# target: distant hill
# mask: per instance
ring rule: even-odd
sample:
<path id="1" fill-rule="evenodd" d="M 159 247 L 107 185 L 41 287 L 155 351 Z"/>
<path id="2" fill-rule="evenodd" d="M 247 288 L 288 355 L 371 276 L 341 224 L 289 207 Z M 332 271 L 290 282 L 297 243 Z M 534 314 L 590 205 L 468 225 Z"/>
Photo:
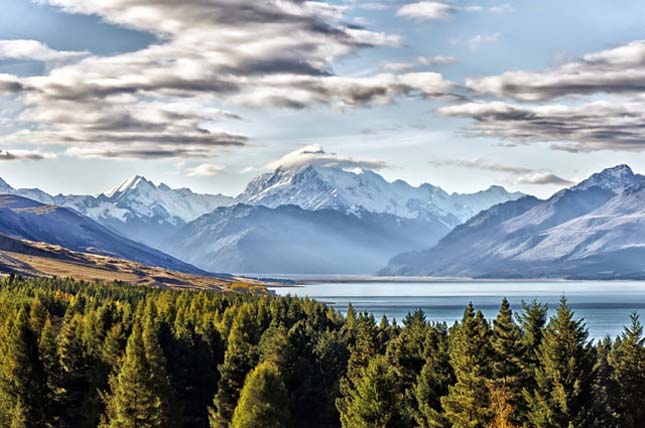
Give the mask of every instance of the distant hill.
<path id="1" fill-rule="evenodd" d="M 312 211 L 291 205 L 274 208 L 239 204 L 231 207 L 219 208 L 184 226 L 160 248 L 207 271 L 250 273 L 311 273 L 315 274 L 370 273 L 382 266 L 396 253 L 406 249 L 421 249 L 433 244 L 450 230 L 444 223 L 427 219 L 408 219 L 389 214 L 376 214 L 362 209 L 350 214 L 330 209 Z"/>
<path id="2" fill-rule="evenodd" d="M 122 258 L 153 266 L 161 267 L 187 273 L 205 273 L 198 269 L 173 257 L 139 243 L 127 239 L 107 228 L 73 210 L 53 205 L 48 205 L 15 195 L 0 195 L 0 234 L 15 238 L 58 245 L 72 250 Z"/>
<path id="3" fill-rule="evenodd" d="M 235 290 L 265 293 L 266 290 L 263 283 L 249 279 L 232 277 L 222 278 L 184 273 L 146 265 L 128 260 L 107 256 L 72 251 L 56 245 L 20 240 L 0 235 L 0 274 L 18 274 L 24 276 L 53 277 L 65 278 L 70 277 L 79 280 L 106 282 L 121 281 L 134 284 L 181 289 L 199 289 L 219 291 L 231 291 Z"/>
<path id="4" fill-rule="evenodd" d="M 393 258 L 380 273 L 386 275 L 423 275 L 513 278 L 518 277 L 621 278 L 645 278 L 645 176 L 634 174 L 628 166 L 620 165 L 595 174 L 577 185 L 559 192 L 546 200 L 527 197 L 495 206 L 479 214 L 447 235 L 434 247 L 424 251 L 403 253 Z"/>

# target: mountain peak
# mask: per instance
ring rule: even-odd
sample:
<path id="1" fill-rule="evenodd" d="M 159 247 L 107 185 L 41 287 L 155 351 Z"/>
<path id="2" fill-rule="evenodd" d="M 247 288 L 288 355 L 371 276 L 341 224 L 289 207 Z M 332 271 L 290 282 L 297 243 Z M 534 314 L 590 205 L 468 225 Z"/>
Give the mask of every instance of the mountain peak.
<path id="1" fill-rule="evenodd" d="M 572 188 L 575 190 L 586 190 L 592 187 L 598 187 L 620 193 L 626 188 L 638 185 L 644 181 L 645 177 L 634 174 L 631 168 L 627 164 L 623 164 L 608 168 L 593 174 L 588 178 Z"/>
<path id="2" fill-rule="evenodd" d="M 5 181 L 1 178 L 0 179 L 0 193 L 4 193 L 3 194 L 8 193 L 12 193 L 16 190 Z"/>
<path id="3" fill-rule="evenodd" d="M 144 177 L 139 175 L 135 175 L 135 176 L 128 178 L 105 194 L 109 198 L 116 197 L 125 193 L 130 190 L 137 188 L 140 184 L 147 184 L 155 187 L 153 183 L 148 180 Z"/>

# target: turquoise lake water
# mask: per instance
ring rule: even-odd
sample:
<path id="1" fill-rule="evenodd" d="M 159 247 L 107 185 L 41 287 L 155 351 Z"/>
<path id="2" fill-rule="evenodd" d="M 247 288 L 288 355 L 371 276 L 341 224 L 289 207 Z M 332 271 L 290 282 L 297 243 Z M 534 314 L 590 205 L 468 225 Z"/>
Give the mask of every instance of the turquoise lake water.
<path id="1" fill-rule="evenodd" d="M 382 315 L 400 320 L 409 312 L 422 308 L 430 321 L 444 321 L 450 324 L 461 318 L 465 306 L 471 302 L 491 320 L 495 317 L 502 298 L 506 296 L 515 310 L 520 309 L 521 302 L 535 299 L 549 305 L 550 313 L 554 312 L 563 294 L 578 318 L 583 318 L 589 330 L 590 338 L 599 338 L 607 335 L 614 336 L 620 333 L 627 322 L 631 312 L 638 312 L 645 323 L 645 282 L 564 281 L 560 282 L 432 282 L 428 283 L 410 282 L 350 282 L 336 283 L 323 281 L 302 286 L 277 288 L 273 290 L 279 295 L 307 296 L 331 305 L 338 310 L 345 313 L 350 302 L 357 311 L 367 311 L 374 314 L 378 321 Z"/>

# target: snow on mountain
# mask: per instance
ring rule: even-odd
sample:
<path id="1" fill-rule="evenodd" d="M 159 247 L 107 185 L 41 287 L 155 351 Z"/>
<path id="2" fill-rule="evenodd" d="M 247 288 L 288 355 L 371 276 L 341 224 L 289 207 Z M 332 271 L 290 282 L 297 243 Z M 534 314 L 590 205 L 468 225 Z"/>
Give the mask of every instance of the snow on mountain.
<path id="1" fill-rule="evenodd" d="M 357 162 L 327 154 L 318 147 L 309 146 L 303 149 L 286 155 L 283 162 L 277 162 L 275 171 L 255 177 L 236 199 L 239 203 L 264 205 L 273 208 L 283 205 L 293 204 L 307 210 L 334 209 L 350 213 L 360 208 L 375 213 L 387 213 L 406 218 L 413 218 L 429 216 L 440 219 L 448 226 L 453 227 L 492 205 L 521 197 L 522 193 L 510 193 L 500 186 L 493 186 L 487 190 L 471 194 L 449 194 L 440 188 L 427 183 L 416 187 L 402 180 L 388 182 L 379 174 L 368 168 L 365 162 Z M 374 161 L 372 165 L 379 166 Z"/>
<path id="2" fill-rule="evenodd" d="M 173 189 L 162 183 L 158 186 L 141 176 L 135 176 L 126 180 L 103 195 L 104 199 L 118 208 L 128 210 L 133 215 L 143 218 L 157 218 L 174 225 L 178 225 L 188 222 L 221 206 L 229 205 L 233 202 L 233 198 L 219 194 L 218 195 L 196 194 L 186 188 Z"/>
<path id="3" fill-rule="evenodd" d="M 420 275 L 510 277 L 538 277 L 645 278 L 645 177 L 635 174 L 624 164 L 595 174 L 577 185 L 559 192 L 545 201 L 528 197 L 496 206 L 456 228 L 431 249 L 419 252 L 401 254 L 392 259 L 382 273 L 390 275 Z"/>
<path id="4" fill-rule="evenodd" d="M 634 174 L 630 167 L 625 164 L 605 169 L 598 173 L 593 174 L 587 179 L 572 188 L 584 190 L 593 187 L 598 187 L 612 191 L 616 193 L 621 193 L 625 188 L 633 187 L 645 182 L 645 176 L 638 174 Z"/>
<path id="5" fill-rule="evenodd" d="M 163 183 L 158 186 L 141 176 L 136 176 L 126 180 L 111 190 L 98 196 L 84 195 L 60 195 L 52 196 L 39 189 L 15 189 L 3 181 L 0 181 L 0 193 L 14 194 L 46 204 L 51 204 L 71 208 L 132 239 L 154 246 L 180 226 L 221 206 L 231 205 L 233 198 L 222 195 L 197 194 L 186 188 L 172 189 Z"/>

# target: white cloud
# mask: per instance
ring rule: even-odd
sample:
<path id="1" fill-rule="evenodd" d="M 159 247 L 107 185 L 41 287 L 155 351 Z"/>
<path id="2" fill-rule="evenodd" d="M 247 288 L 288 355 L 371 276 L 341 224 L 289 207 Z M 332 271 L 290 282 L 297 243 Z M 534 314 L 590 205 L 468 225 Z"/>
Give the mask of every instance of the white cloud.
<path id="1" fill-rule="evenodd" d="M 214 176 L 223 172 L 226 168 L 225 166 L 216 164 L 208 163 L 203 163 L 193 167 L 187 168 L 185 172 L 187 176 Z"/>
<path id="2" fill-rule="evenodd" d="M 82 51 L 60 51 L 52 49 L 40 42 L 35 40 L 25 40 L 20 39 L 16 40 L 0 40 L 0 60 L 15 59 L 25 59 L 41 61 L 59 61 L 66 60 L 88 56 L 90 52 Z"/>
<path id="3" fill-rule="evenodd" d="M 296 168 L 309 165 L 333 166 L 343 168 L 354 168 L 381 169 L 387 166 L 385 162 L 374 160 L 359 160 L 339 155 L 335 153 L 328 153 L 319 145 L 309 145 L 289 153 L 278 160 L 266 165 L 272 169 L 283 168 L 285 169 Z"/>
<path id="4" fill-rule="evenodd" d="M 453 6 L 445 3 L 430 1 L 421 1 L 423 2 L 412 3 L 402 6 L 397 12 L 397 16 L 408 18 L 423 20 L 441 20 L 449 18 L 455 10 Z"/>
<path id="5" fill-rule="evenodd" d="M 466 79 L 466 86 L 476 92 L 525 101 L 541 101 L 571 95 L 590 95 L 599 93 L 620 94 L 641 94 L 645 89 L 645 40 L 638 40 L 610 49 L 588 54 L 578 60 L 566 63 L 558 67 L 536 72 L 522 71 L 510 71 L 500 75 Z"/>
<path id="6" fill-rule="evenodd" d="M 460 5 L 434 1 L 421 1 L 419 2 L 409 3 L 402 6 L 397 10 L 397 15 L 406 18 L 420 20 L 444 20 L 449 18 L 458 12 L 480 12 L 503 13 L 511 11 L 512 7 L 508 4 L 500 4 L 492 6 L 472 5 Z"/>
<path id="7" fill-rule="evenodd" d="M 252 166 L 248 166 L 243 168 L 239 171 L 240 173 L 241 174 L 247 174 L 256 171 L 256 168 Z"/>
<path id="8" fill-rule="evenodd" d="M 426 65 L 431 66 L 437 65 L 452 64 L 457 63 L 457 58 L 452 56 L 442 55 L 437 55 L 429 57 L 423 56 L 418 57 L 417 62 L 422 65 Z"/>
<path id="9" fill-rule="evenodd" d="M 551 173 L 539 172 L 535 172 L 522 176 L 518 177 L 515 181 L 516 184 L 541 185 L 555 185 L 568 186 L 574 184 L 572 180 L 565 179 Z"/>
<path id="10" fill-rule="evenodd" d="M 107 56 L 89 55 L 70 64 L 55 66 L 46 75 L 22 78 L 0 74 L 0 93 L 17 94 L 27 111 L 20 118 L 25 131 L 8 136 L 1 140 L 66 146 L 70 155 L 88 156 L 157 158 L 164 157 L 211 157 L 223 148 L 247 144 L 244 136 L 222 130 L 213 131 L 206 123 L 233 119 L 194 107 L 185 112 L 163 108 L 168 103 L 211 105 L 304 108 L 319 105 L 341 108 L 381 105 L 406 96 L 445 97 L 452 93 L 453 85 L 438 74 L 388 73 L 362 77 L 350 77 L 333 74 L 333 61 L 368 48 L 402 45 L 399 35 L 376 32 L 342 23 L 347 7 L 329 3 L 294 0 L 274 0 L 247 2 L 232 0 L 183 0 L 181 7 L 165 0 L 107 0 L 96 2 L 81 0 L 40 0 L 71 13 L 98 15 L 110 23 L 156 34 L 157 42 L 137 51 Z M 54 53 L 41 51 L 41 57 Z"/>
<path id="11" fill-rule="evenodd" d="M 478 34 L 473 37 L 468 41 L 468 45 L 471 50 L 478 50 L 482 44 L 489 44 L 494 43 L 498 41 L 501 33 L 495 33 L 493 34 Z"/>

